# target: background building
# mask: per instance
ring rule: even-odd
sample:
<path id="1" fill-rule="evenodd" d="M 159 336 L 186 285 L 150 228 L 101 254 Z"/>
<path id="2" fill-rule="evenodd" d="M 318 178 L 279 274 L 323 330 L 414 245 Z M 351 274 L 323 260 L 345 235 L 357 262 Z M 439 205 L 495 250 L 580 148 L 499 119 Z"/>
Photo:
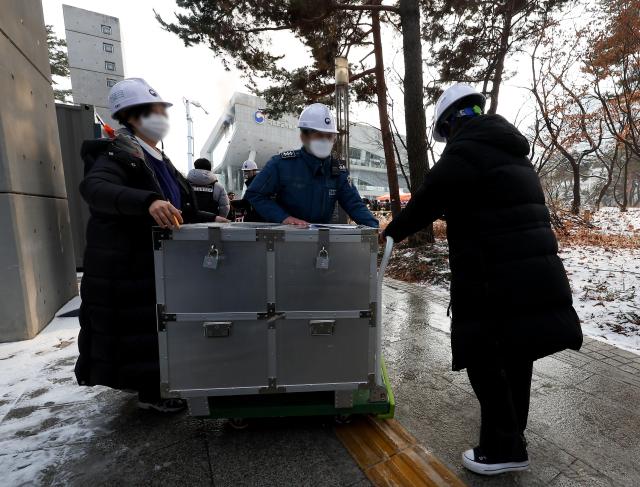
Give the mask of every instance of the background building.
<path id="1" fill-rule="evenodd" d="M 107 122 L 114 124 L 109 115 L 107 104 L 108 92 L 113 85 L 124 78 L 124 71 L 121 40 L 119 19 L 117 18 L 67 5 L 63 5 L 63 11 L 73 99 L 75 103 L 93 105 L 97 113 Z"/>
<path id="2" fill-rule="evenodd" d="M 203 146 L 200 155 L 212 161 L 215 172 L 219 174 L 221 182 L 231 191 L 241 192 L 243 188 L 241 165 L 247 159 L 254 160 L 261 169 L 273 155 L 286 150 L 300 148 L 299 130 L 297 126 L 297 117 L 286 115 L 278 120 L 273 120 L 265 116 L 262 110 L 267 104 L 258 97 L 242 93 L 235 93 Z M 372 198 L 388 192 L 388 184 L 380 131 L 372 126 L 353 122 L 350 128 L 350 154 L 351 176 L 362 196 Z M 402 191 L 408 192 L 406 181 L 399 172 L 399 180 Z M 399 146 L 402 156 L 405 151 Z"/>

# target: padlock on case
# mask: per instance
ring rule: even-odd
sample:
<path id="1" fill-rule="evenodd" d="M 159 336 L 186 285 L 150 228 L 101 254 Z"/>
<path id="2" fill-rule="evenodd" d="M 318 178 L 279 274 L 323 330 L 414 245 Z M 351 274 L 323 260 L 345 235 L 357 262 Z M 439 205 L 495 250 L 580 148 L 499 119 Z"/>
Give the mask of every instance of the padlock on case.
<path id="1" fill-rule="evenodd" d="M 218 250 L 215 245 L 212 245 L 209 250 L 208 254 L 204 257 L 203 266 L 205 268 L 216 270 L 218 266 L 220 258 L 220 254 Z"/>
<path id="2" fill-rule="evenodd" d="M 319 252 L 317 257 L 316 258 L 316 268 L 321 270 L 325 270 L 329 268 L 329 254 L 325 247 L 323 246 Z"/>

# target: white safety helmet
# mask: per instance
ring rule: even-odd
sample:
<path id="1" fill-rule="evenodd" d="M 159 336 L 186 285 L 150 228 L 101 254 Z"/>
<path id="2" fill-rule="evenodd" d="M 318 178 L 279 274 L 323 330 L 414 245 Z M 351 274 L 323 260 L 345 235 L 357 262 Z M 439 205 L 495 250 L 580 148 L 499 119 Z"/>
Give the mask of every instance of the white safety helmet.
<path id="1" fill-rule="evenodd" d="M 485 96 L 477 91 L 468 84 L 458 83 L 445 90 L 439 98 L 436 104 L 434 121 L 433 134 L 434 140 L 438 142 L 446 142 L 446 137 L 440 133 L 440 126 L 451 113 L 451 108 L 455 106 L 457 102 L 465 98 L 470 97 L 470 103 L 477 105 L 484 111 L 486 100 Z"/>
<path id="2" fill-rule="evenodd" d="M 257 170 L 258 168 L 257 164 L 254 161 L 250 160 L 246 160 L 242 165 L 241 171 L 248 171 Z"/>
<path id="3" fill-rule="evenodd" d="M 321 103 L 314 103 L 305 108 L 302 112 L 299 118 L 298 127 L 302 129 L 307 129 L 320 132 L 337 134 L 336 123 L 334 118 L 328 106 Z"/>
<path id="4" fill-rule="evenodd" d="M 160 96 L 144 79 L 138 78 L 128 78 L 116 83 L 111 89 L 108 96 L 108 104 L 112 116 L 122 109 L 132 106 L 150 103 L 161 103 L 168 107 L 172 106 L 172 104 L 163 100 Z"/>

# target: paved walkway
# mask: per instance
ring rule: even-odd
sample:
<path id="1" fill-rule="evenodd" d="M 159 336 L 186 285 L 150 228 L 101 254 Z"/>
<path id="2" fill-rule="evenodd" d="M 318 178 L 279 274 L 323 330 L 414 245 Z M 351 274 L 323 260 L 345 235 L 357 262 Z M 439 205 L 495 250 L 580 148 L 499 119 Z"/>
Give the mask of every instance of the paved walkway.
<path id="1" fill-rule="evenodd" d="M 78 388 L 72 379 L 76 352 L 77 319 L 59 319 L 32 341 L 0 345 L 0 458 L 1 485 L 98 486 L 158 485 L 164 486 L 368 486 L 367 480 L 336 437 L 331 419 L 283 419 L 258 422 L 245 431 L 230 430 L 223 421 L 197 420 L 184 415 L 166 417 L 138 410 L 132 395 L 99 388 Z M 487 480 L 461 470 L 459 452 L 474 445 L 478 430 L 478 406 L 465 374 L 451 372 L 446 297 L 422 287 L 389 280 L 385 290 L 385 356 L 396 394 L 398 420 L 430 451 L 452 469 L 470 486 L 640 486 L 640 357 L 588 339 L 581 353 L 566 352 L 537 362 L 534 374 L 531 417 L 528 432 L 532 467 L 530 471 Z"/>
<path id="2" fill-rule="evenodd" d="M 394 316 L 394 321 L 388 321 L 387 339 L 385 343 L 386 357 L 398 404 L 396 417 L 424 445 L 471 486 L 634 486 L 640 485 L 640 356 L 588 338 L 580 352 L 566 351 L 536 362 L 534 370 L 531 410 L 527 436 L 532 467 L 529 471 L 493 479 L 484 479 L 464 471 L 459 462 L 460 451 L 475 445 L 478 434 L 479 414 L 477 402 L 465 374 L 450 371 L 449 334 L 426 323 L 445 329 L 446 322 L 442 318 L 447 306 L 447 296 L 435 294 L 424 287 L 388 280 L 385 304 L 387 316 Z"/>

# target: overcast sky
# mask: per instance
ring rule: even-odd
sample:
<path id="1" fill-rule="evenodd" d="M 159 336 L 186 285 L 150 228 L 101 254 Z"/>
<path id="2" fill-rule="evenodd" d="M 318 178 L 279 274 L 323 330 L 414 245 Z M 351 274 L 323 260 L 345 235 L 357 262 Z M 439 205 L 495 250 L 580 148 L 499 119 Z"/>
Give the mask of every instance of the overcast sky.
<path id="1" fill-rule="evenodd" d="M 120 18 L 124 59 L 125 77 L 144 77 L 164 99 L 175 103 L 170 112 L 172 129 L 165 141 L 165 150 L 176 166 L 184 171 L 187 166 L 186 159 L 187 133 L 183 97 L 199 101 L 208 111 L 208 115 L 196 108 L 192 108 L 192 116 L 194 120 L 196 156 L 234 91 L 247 91 L 244 80 L 234 71 L 225 71 L 221 63 L 208 48 L 201 45 L 187 48 L 177 36 L 163 30 L 153 16 L 153 8 L 166 19 L 172 19 L 176 7 L 175 0 L 110 0 L 106 3 L 93 0 L 42 0 L 45 22 L 53 25 L 58 37 L 64 37 L 63 3 Z M 515 118 L 523 103 L 523 91 L 515 87 L 524 84 L 522 77 L 516 77 L 508 82 L 501 91 L 499 112 L 511 119 Z M 273 39 L 273 51 L 285 54 L 285 65 L 298 65 L 301 57 L 307 56 L 305 49 L 288 34 L 279 32 Z M 383 33 L 383 41 L 385 48 L 385 61 L 388 67 L 393 63 L 402 72 L 402 56 L 396 53 L 402 42 L 389 30 Z M 378 126 L 376 107 L 352 106 L 351 119 L 368 123 Z M 390 89 L 398 106 L 402 105 L 399 90 L 392 85 Z M 403 131 L 404 123 L 402 111 L 396 111 L 397 126 Z M 511 70 L 517 70 L 518 66 L 512 65 Z"/>

